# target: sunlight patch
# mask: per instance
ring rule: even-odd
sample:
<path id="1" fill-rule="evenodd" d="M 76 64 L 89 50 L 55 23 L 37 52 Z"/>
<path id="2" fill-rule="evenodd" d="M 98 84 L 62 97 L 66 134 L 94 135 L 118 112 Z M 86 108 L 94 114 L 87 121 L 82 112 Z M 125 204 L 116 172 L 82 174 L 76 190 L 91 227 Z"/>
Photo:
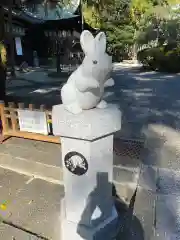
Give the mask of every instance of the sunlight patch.
<path id="1" fill-rule="evenodd" d="M 92 215 L 91 220 L 95 220 L 101 217 L 102 213 L 102 212 L 98 206 L 97 205 Z"/>
<path id="2" fill-rule="evenodd" d="M 104 98 L 110 97 L 114 95 L 114 92 L 105 92 L 104 94 Z"/>
<path id="3" fill-rule="evenodd" d="M 53 91 L 57 91 L 61 89 L 58 87 L 51 87 L 53 88 L 41 89 L 37 89 L 31 92 L 30 93 L 30 94 L 37 93 L 44 94 L 49 93 Z"/>
<path id="4" fill-rule="evenodd" d="M 151 75 L 149 74 L 153 75 L 156 75 L 157 73 L 158 72 L 151 71 L 149 72 L 150 71 L 144 72 L 143 72 L 138 75 L 142 76 Z"/>
<path id="5" fill-rule="evenodd" d="M 137 97 L 135 98 L 142 97 L 152 97 L 155 95 L 153 93 L 149 92 L 150 93 L 146 92 L 134 92 L 133 96 Z"/>
<path id="6" fill-rule="evenodd" d="M 41 94 L 46 93 L 48 93 L 50 91 L 47 89 L 39 89 L 35 90 L 31 92 L 30 91 L 30 95 L 32 93 L 43 93 Z"/>
<path id="7" fill-rule="evenodd" d="M 6 92 L 7 95 L 11 95 L 15 93 L 13 92 L 11 92 L 10 91 Z"/>

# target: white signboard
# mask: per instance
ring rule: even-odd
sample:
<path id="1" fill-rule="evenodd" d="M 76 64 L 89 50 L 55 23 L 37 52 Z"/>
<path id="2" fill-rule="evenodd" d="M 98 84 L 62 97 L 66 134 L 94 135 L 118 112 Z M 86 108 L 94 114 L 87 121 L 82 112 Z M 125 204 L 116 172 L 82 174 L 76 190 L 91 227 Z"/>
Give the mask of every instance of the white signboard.
<path id="1" fill-rule="evenodd" d="M 16 49 L 17 55 L 22 56 L 23 54 L 22 49 L 21 38 L 20 37 L 16 37 L 15 40 Z"/>
<path id="2" fill-rule="evenodd" d="M 25 110 L 18 110 L 19 123 L 20 127 L 20 131 L 25 131 L 35 133 L 39 133 L 44 135 L 48 135 L 48 131 L 46 115 L 44 112 L 37 111 Z"/>

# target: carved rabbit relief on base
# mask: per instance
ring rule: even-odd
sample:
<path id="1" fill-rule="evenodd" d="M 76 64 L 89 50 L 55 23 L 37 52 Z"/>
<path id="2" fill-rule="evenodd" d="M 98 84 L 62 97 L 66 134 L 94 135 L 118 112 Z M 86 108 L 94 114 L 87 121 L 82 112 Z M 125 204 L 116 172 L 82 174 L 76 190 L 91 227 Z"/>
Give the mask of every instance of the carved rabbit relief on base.
<path id="1" fill-rule="evenodd" d="M 95 38 L 93 36 L 89 31 L 86 30 L 81 33 L 80 41 L 82 49 L 85 55 L 84 59 L 82 63 L 70 76 L 66 84 L 62 87 L 61 92 L 61 96 L 62 102 L 66 110 L 74 114 L 79 114 L 84 110 L 88 110 L 94 108 L 106 108 L 107 104 L 102 98 L 104 93 L 104 87 L 114 85 L 114 81 L 112 78 L 108 79 L 108 76 L 112 69 L 112 57 L 106 53 L 106 38 L 105 33 L 101 32 L 97 34 Z"/>

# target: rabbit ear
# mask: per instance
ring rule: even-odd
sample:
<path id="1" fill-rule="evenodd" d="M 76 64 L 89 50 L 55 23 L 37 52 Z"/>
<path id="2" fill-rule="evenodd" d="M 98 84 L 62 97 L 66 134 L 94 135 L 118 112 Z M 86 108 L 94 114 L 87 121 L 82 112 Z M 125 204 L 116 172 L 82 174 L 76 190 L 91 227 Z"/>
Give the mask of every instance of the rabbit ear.
<path id="1" fill-rule="evenodd" d="M 95 38 L 97 47 L 97 51 L 98 49 L 99 51 L 104 53 L 106 50 L 106 36 L 104 32 L 101 32 L 97 34 Z"/>
<path id="2" fill-rule="evenodd" d="M 94 38 L 92 34 L 88 30 L 84 30 L 81 35 L 80 37 L 80 41 L 81 45 L 83 51 L 86 55 L 94 49 Z"/>

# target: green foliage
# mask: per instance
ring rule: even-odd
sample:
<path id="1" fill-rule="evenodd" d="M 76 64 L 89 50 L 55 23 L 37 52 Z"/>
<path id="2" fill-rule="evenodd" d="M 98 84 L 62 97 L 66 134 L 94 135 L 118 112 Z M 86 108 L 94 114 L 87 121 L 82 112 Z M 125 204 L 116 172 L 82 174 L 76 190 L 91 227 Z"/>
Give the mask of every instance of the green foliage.
<path id="1" fill-rule="evenodd" d="M 91 27 L 96 28 L 100 28 L 99 14 L 98 13 L 94 7 L 90 7 L 86 5 L 88 4 L 84 4 L 83 6 L 83 10 L 84 16 L 86 23 L 90 25 Z"/>
<path id="2" fill-rule="evenodd" d="M 137 58 L 138 56 L 138 60 L 142 63 L 144 67 L 152 70 L 157 70 L 159 67 L 159 63 L 163 57 L 163 53 L 162 49 L 158 48 L 150 48 L 148 49 L 144 49 L 143 51 L 139 52 Z"/>
<path id="3" fill-rule="evenodd" d="M 175 48 L 172 46 L 170 46 L 166 45 L 168 46 L 153 48 L 145 49 L 139 52 L 138 55 L 138 60 L 143 64 L 144 68 L 157 71 L 162 71 L 175 73 L 180 72 L 180 48 Z"/>
<path id="4" fill-rule="evenodd" d="M 124 56 L 127 58 L 136 56 L 137 51 L 138 47 L 145 44 L 149 45 L 152 41 L 156 41 L 158 46 L 162 46 L 164 43 L 169 44 L 175 41 L 180 43 L 180 26 L 179 15 L 177 10 L 173 12 L 171 7 L 176 4 L 179 0 L 83 0 L 84 5 L 83 8 L 86 21 L 93 27 L 101 29 L 106 32 L 108 41 L 108 50 L 117 58 L 118 54 L 120 57 Z"/>

